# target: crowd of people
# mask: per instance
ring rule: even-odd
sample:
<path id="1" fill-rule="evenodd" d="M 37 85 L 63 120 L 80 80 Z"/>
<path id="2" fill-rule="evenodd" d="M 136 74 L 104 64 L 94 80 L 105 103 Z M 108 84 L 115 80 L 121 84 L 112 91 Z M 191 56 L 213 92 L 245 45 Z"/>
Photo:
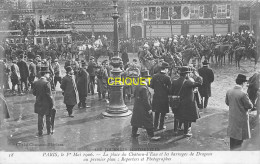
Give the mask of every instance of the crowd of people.
<path id="1" fill-rule="evenodd" d="M 184 64 L 177 68 L 178 76 L 172 79 L 170 72 L 172 66 L 162 58 L 163 51 L 173 53 L 177 51 L 179 44 L 186 47 L 200 43 L 206 48 L 208 42 L 232 42 L 232 39 L 241 41 L 237 44 L 253 44 L 253 40 L 251 35 L 247 33 L 250 40 L 248 43 L 239 37 L 243 35 L 230 34 L 223 37 L 219 36 L 214 37 L 194 36 L 175 36 L 166 40 L 164 38 L 151 40 L 142 40 L 138 47 L 140 64 L 138 63 L 137 59 L 129 60 L 126 47 L 121 40 L 122 58 L 120 68 L 123 72 L 121 76 L 132 77 L 153 77 L 149 86 L 147 80 L 143 85 L 139 85 L 135 87 L 124 86 L 123 93 L 124 99 L 133 97 L 135 98 L 132 118 L 131 120 L 132 130 L 132 137 L 138 137 L 138 128 L 145 128 L 151 140 L 157 140 L 161 138 L 154 135 L 155 131 L 165 129 L 164 120 L 166 115 L 171 109 L 174 116 L 174 133 L 183 130 L 186 137 L 192 137 L 191 124 L 200 118 L 199 109 L 203 109 L 207 108 L 209 98 L 211 95 L 211 84 L 214 80 L 214 75 L 213 70 L 209 68 L 209 62 L 206 58 L 202 63 L 203 67 L 197 70 L 195 65 Z M 12 62 L 10 66 L 6 59 L 1 60 L 2 79 L 1 88 L 3 92 L 11 88 L 12 94 L 24 95 L 31 89 L 36 98 L 35 107 L 35 111 L 38 115 L 38 136 L 43 136 L 43 117 L 46 116 L 46 122 L 47 134 L 53 134 L 53 114 L 54 102 L 52 93 L 56 88 L 57 83 L 59 82 L 67 112 L 69 117 L 74 117 L 73 113 L 73 109 L 76 105 L 80 108 L 86 108 L 90 107 L 86 102 L 87 95 L 93 95 L 96 87 L 99 100 L 109 101 L 110 97 L 110 88 L 108 79 L 111 75 L 112 66 L 110 60 L 105 60 L 98 64 L 94 56 L 91 55 L 81 60 L 76 56 L 68 56 L 64 68 L 66 75 L 62 77 L 61 70 L 63 69 L 59 62 L 58 55 L 44 55 L 37 53 L 26 60 L 25 55 L 28 56 L 27 51 L 18 48 L 15 55 L 20 58 L 12 58 Z M 258 73 L 249 79 L 249 96 L 240 89 L 245 87 L 247 80 L 245 75 L 239 74 L 236 80 L 236 86 L 227 92 L 226 99 L 226 104 L 230 106 L 230 111 L 228 133 L 231 142 L 230 147 L 232 150 L 240 146 L 244 139 L 250 138 L 250 132 L 248 118 L 248 109 L 255 108 L 256 97 L 256 93 L 259 87 L 256 79 L 260 77 Z M 158 67 L 151 72 L 141 61 L 148 58 L 160 59 Z M 153 99 L 148 88 L 154 89 Z M 238 129 L 242 130 L 242 133 L 237 132 Z M 12 84 L 12 87 L 9 86 L 9 80 Z M 243 120 L 238 123 L 238 119 Z M 56 48 L 50 48 L 51 51 Z"/>

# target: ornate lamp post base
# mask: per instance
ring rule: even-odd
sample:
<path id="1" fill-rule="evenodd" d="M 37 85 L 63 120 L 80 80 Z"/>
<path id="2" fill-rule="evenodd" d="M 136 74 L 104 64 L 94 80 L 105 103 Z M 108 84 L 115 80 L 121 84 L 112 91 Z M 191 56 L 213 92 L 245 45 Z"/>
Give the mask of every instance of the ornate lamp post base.
<path id="1" fill-rule="evenodd" d="M 109 105 L 106 110 L 106 111 L 102 113 L 104 116 L 109 117 L 123 117 L 131 115 L 132 113 L 127 107 L 124 102 L 123 97 L 123 85 L 117 83 L 113 85 L 110 85 L 111 94 L 110 97 Z M 114 68 L 113 69 L 111 72 L 114 78 L 118 77 L 120 78 L 122 70 L 119 68 L 122 63 L 121 58 L 117 56 L 116 56 L 111 59 L 111 62 Z"/>

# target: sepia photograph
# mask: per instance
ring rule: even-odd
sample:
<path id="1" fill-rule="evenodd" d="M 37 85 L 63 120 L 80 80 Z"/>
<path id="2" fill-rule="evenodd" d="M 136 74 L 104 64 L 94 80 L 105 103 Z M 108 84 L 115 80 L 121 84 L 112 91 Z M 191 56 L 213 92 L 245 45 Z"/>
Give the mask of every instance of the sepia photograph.
<path id="1" fill-rule="evenodd" d="M 121 163 L 243 163 L 260 163 L 260 68 L 259 64 L 260 50 L 260 0 L 0 0 L 0 163 L 6 164 L 13 163 Z"/>

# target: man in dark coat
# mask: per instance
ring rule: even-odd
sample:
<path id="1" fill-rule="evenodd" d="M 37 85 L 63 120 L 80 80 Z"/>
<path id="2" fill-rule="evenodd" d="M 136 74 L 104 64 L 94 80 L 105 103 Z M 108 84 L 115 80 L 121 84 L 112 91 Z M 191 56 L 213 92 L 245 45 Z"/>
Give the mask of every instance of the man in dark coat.
<path id="1" fill-rule="evenodd" d="M 31 88 L 33 88 L 33 84 L 36 76 L 36 65 L 34 64 L 32 59 L 29 59 L 30 64 L 29 65 L 29 82 L 31 86 Z"/>
<path id="2" fill-rule="evenodd" d="M 22 95 L 21 90 L 21 83 L 20 79 L 21 79 L 19 67 L 17 66 L 17 62 L 15 58 L 12 62 L 11 69 L 11 74 L 10 78 L 11 76 L 12 87 L 12 91 L 15 92 L 15 88 L 16 84 L 18 88 L 18 92 L 21 96 Z"/>
<path id="3" fill-rule="evenodd" d="M 41 67 L 41 76 L 42 76 L 39 80 L 35 82 L 33 86 L 34 86 L 33 91 L 33 95 L 36 96 L 36 101 L 34 106 L 35 108 L 34 112 L 38 114 L 38 136 L 42 136 L 43 132 L 44 123 L 43 122 L 43 118 L 45 114 L 46 118 L 46 123 L 47 133 L 48 135 L 52 133 L 51 130 L 51 111 L 53 107 L 54 104 L 52 96 L 51 87 L 50 82 L 47 80 L 50 76 L 50 72 L 48 68 L 49 67 Z"/>
<path id="4" fill-rule="evenodd" d="M 169 113 L 168 97 L 169 91 L 171 84 L 170 78 L 167 74 L 168 72 L 169 64 L 165 62 L 163 62 L 162 65 L 161 70 L 159 73 L 155 74 L 151 80 L 151 84 L 150 87 L 154 89 L 154 92 L 152 104 L 152 109 L 155 113 L 154 128 L 157 129 L 158 127 L 159 117 L 160 115 L 160 121 L 159 130 L 167 128 L 164 125 L 164 120 L 166 113 Z"/>
<path id="5" fill-rule="evenodd" d="M 202 61 L 203 67 L 198 70 L 199 75 L 203 78 L 203 83 L 199 88 L 199 92 L 202 98 L 202 102 L 203 108 L 207 108 L 208 102 L 209 97 L 211 97 L 211 84 L 214 80 L 214 74 L 212 70 L 212 69 L 209 68 L 209 64 L 208 60 L 205 60 L 203 63 Z"/>
<path id="6" fill-rule="evenodd" d="M 87 70 L 89 74 L 90 78 L 90 85 L 89 83 L 90 87 L 90 90 L 92 94 L 93 95 L 94 95 L 95 81 L 95 73 L 94 68 L 96 67 L 96 63 L 93 61 L 95 60 L 93 56 L 92 58 L 91 56 L 90 61 L 88 64 L 88 66 Z"/>
<path id="7" fill-rule="evenodd" d="M 40 29 L 44 29 L 44 24 L 41 16 L 39 22 L 39 27 Z"/>
<path id="8" fill-rule="evenodd" d="M 127 65 L 128 61 L 129 62 L 128 52 L 127 54 L 127 49 L 125 48 L 121 51 L 123 51 L 122 54 L 121 59 L 122 57 L 123 64 L 124 66 Z"/>
<path id="9" fill-rule="evenodd" d="M 86 70 L 86 64 L 83 60 L 81 63 L 82 66 L 79 71 L 77 81 L 77 86 L 79 94 L 79 100 L 78 107 L 88 108 L 91 106 L 86 106 L 86 98 L 88 94 L 89 77 L 89 75 L 87 71 Z"/>
<path id="10" fill-rule="evenodd" d="M 171 88 L 171 94 L 174 95 L 178 95 L 179 92 L 180 99 L 180 103 L 179 107 L 176 112 L 174 117 L 180 122 L 184 123 L 184 135 L 189 137 L 192 136 L 191 131 L 190 133 L 191 127 L 191 122 L 196 122 L 197 119 L 200 118 L 199 111 L 195 98 L 194 93 L 194 88 L 199 87 L 202 83 L 202 77 L 200 77 L 200 76 L 195 79 L 190 78 L 188 74 L 192 72 L 190 67 L 184 66 L 180 68 L 180 75 L 179 79 L 175 80 L 173 80 Z M 176 121 L 175 120 L 174 130 L 176 130 L 178 126 L 178 122 Z"/>
<path id="11" fill-rule="evenodd" d="M 23 93 L 23 83 L 25 86 L 25 90 L 28 91 L 28 84 L 29 72 L 29 68 L 27 64 L 24 60 L 24 56 L 25 55 L 21 54 L 18 62 L 17 63 L 18 66 L 20 71 L 21 81 L 21 89 Z"/>
<path id="12" fill-rule="evenodd" d="M 157 139 L 159 139 L 154 137 L 153 120 L 152 110 L 151 101 L 151 94 L 148 88 L 148 78 L 145 78 L 145 85 L 143 85 L 139 84 L 136 88 L 134 95 L 135 100 L 134 103 L 133 112 L 131 120 L 132 130 L 132 137 L 137 138 L 140 134 L 137 134 L 138 128 L 145 128 L 150 139 L 151 138 L 152 140 Z M 150 77 L 149 74 L 148 70 L 146 70 L 141 72 L 141 76 L 144 77 Z"/>
<path id="13" fill-rule="evenodd" d="M 64 78 L 63 76 L 62 82 L 60 87 L 63 91 L 64 100 L 64 104 L 66 104 L 66 106 L 68 113 L 69 117 L 75 117 L 72 114 L 73 107 L 79 102 L 79 99 L 78 92 L 75 80 L 74 73 L 72 67 L 68 66 L 67 68 L 66 66 L 66 74 L 67 74 Z"/>

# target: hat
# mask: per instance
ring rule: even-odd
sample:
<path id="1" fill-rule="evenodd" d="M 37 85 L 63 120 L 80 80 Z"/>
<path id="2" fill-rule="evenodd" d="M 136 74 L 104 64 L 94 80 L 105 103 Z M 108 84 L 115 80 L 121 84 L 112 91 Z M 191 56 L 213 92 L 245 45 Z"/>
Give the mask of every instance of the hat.
<path id="1" fill-rule="evenodd" d="M 184 38 L 182 34 L 180 37 L 180 38 Z"/>
<path id="2" fill-rule="evenodd" d="M 17 59 L 13 59 L 12 62 L 13 63 L 17 63 Z"/>
<path id="3" fill-rule="evenodd" d="M 55 60 L 54 58 L 54 62 L 58 62 L 58 61 L 57 57 Z"/>
<path id="4" fill-rule="evenodd" d="M 186 66 L 183 66 L 179 68 L 179 73 L 181 74 L 188 73 L 192 72 L 190 67 Z"/>
<path id="5" fill-rule="evenodd" d="M 71 66 L 67 66 L 65 69 L 67 73 L 71 71 L 72 71 L 72 67 Z"/>
<path id="6" fill-rule="evenodd" d="M 173 40 L 171 39 L 173 38 L 169 38 L 169 41 Z"/>
<path id="7" fill-rule="evenodd" d="M 82 67 L 84 65 L 85 67 L 86 63 L 83 59 L 81 62 Z"/>
<path id="8" fill-rule="evenodd" d="M 91 55 L 90 60 L 94 59 L 93 55 L 92 57 Z"/>
<path id="9" fill-rule="evenodd" d="M 141 77 L 150 77 L 152 75 L 150 75 L 148 70 L 142 70 L 141 73 Z"/>
<path id="10" fill-rule="evenodd" d="M 161 68 L 163 69 L 168 68 L 169 68 L 169 64 L 166 62 L 162 62 Z"/>
<path id="11" fill-rule="evenodd" d="M 157 47 L 161 46 L 160 45 L 160 44 L 157 40 L 155 43 L 154 41 L 154 46 Z"/>
<path id="12" fill-rule="evenodd" d="M 105 61 L 102 61 L 101 65 L 102 63 L 102 65 L 107 62 L 109 61 L 107 60 L 103 60 Z"/>
<path id="13" fill-rule="evenodd" d="M 33 62 L 33 59 L 29 59 L 28 61 Z"/>
<path id="14" fill-rule="evenodd" d="M 144 47 L 145 48 L 149 48 L 149 45 L 148 44 L 144 44 L 143 48 Z"/>
<path id="15" fill-rule="evenodd" d="M 204 65 L 210 64 L 206 58 L 202 63 Z"/>
<path id="16" fill-rule="evenodd" d="M 177 43 L 178 42 L 175 38 L 173 42 Z"/>
<path id="17" fill-rule="evenodd" d="M 241 80 L 242 82 L 246 82 L 247 81 L 247 77 L 246 76 L 242 74 L 238 74 L 238 75 L 236 79 L 237 80 Z"/>
<path id="18" fill-rule="evenodd" d="M 49 69 L 50 68 L 46 66 L 42 66 L 41 69 L 41 71 L 39 72 L 44 73 L 50 73 Z"/>

